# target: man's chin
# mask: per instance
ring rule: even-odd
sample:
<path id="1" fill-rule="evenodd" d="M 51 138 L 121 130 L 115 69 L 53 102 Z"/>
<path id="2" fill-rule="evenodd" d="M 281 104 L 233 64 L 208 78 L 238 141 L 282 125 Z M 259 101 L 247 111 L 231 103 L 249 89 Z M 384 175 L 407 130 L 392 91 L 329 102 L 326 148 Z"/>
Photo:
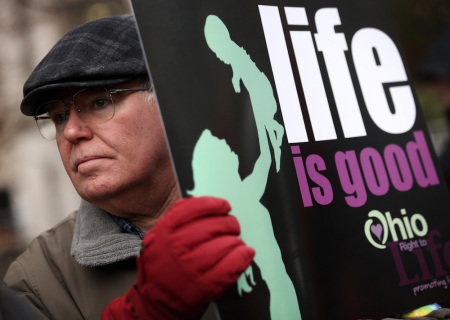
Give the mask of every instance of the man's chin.
<path id="1" fill-rule="evenodd" d="M 84 199 L 84 200 L 93 204 L 97 206 L 103 202 L 108 201 L 119 193 L 119 191 L 111 188 L 105 188 L 100 186 L 96 187 L 97 186 L 90 186 L 86 187 L 86 186 L 83 188 L 79 188 L 81 189 L 77 190 L 80 197 Z"/>

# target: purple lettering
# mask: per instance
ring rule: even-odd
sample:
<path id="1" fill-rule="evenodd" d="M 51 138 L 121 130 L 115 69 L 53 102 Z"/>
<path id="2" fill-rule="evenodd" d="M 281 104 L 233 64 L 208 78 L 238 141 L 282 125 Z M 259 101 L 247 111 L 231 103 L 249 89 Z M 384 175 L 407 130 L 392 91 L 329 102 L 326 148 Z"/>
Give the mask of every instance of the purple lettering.
<path id="1" fill-rule="evenodd" d="M 448 273 L 443 269 L 443 268 L 439 257 L 437 251 L 439 249 L 443 246 L 434 242 L 434 238 L 435 236 L 439 238 L 440 238 L 440 232 L 436 230 L 432 230 L 428 235 L 428 239 L 427 237 L 428 243 L 427 250 L 429 251 L 432 257 L 436 271 L 435 277 L 443 276 L 444 275 Z"/>
<path id="2" fill-rule="evenodd" d="M 411 189 L 413 184 L 413 178 L 409 164 L 404 151 L 400 146 L 394 144 L 390 144 L 385 147 L 384 153 L 384 157 L 389 175 L 390 178 L 394 187 L 395 188 L 400 191 L 407 191 Z"/>
<path id="3" fill-rule="evenodd" d="M 419 263 L 420 269 L 421 267 L 422 275 L 421 280 L 427 280 L 432 278 L 433 276 L 430 272 L 427 264 L 426 263 L 424 255 L 422 249 L 416 249 L 412 251 L 416 256 Z"/>
<path id="4" fill-rule="evenodd" d="M 429 150 L 422 131 L 415 131 L 414 133 L 415 141 L 408 142 L 406 146 L 407 153 L 414 173 L 415 178 L 419 186 L 423 188 L 430 186 L 439 184 L 439 180 L 433 163 L 431 157 Z"/>
<path id="5" fill-rule="evenodd" d="M 312 202 L 311 196 L 308 183 L 307 178 L 304 167 L 303 160 L 301 156 L 297 156 L 293 158 L 300 190 L 301 196 L 305 207 L 309 207 L 313 205 Z M 298 147 L 298 152 L 299 154 L 300 150 Z"/>
<path id="6" fill-rule="evenodd" d="M 367 198 L 367 194 L 365 188 L 364 183 L 361 172 L 355 152 L 353 150 L 345 152 L 340 151 L 335 154 L 335 161 L 336 165 L 342 188 L 343 188 L 344 192 L 348 194 L 345 198 L 348 205 L 352 207 L 359 207 L 365 204 Z"/>
<path id="7" fill-rule="evenodd" d="M 317 171 L 322 171 L 326 170 L 326 166 L 324 160 L 318 155 L 313 154 L 308 156 L 306 160 L 306 166 L 308 174 L 311 180 L 316 183 L 320 187 L 313 187 L 312 191 L 314 198 L 319 204 L 324 205 L 328 205 L 333 199 L 333 193 L 330 181 L 325 177 Z"/>
<path id="8" fill-rule="evenodd" d="M 419 281 L 419 274 L 416 273 L 413 277 L 414 278 L 408 278 L 403 262 L 400 256 L 400 253 L 398 249 L 398 243 L 396 242 L 389 242 L 391 243 L 387 243 L 387 245 L 390 249 L 393 256 L 395 265 L 397 270 L 397 272 L 400 278 L 399 286 L 402 286 L 411 284 L 416 282 Z"/>
<path id="9" fill-rule="evenodd" d="M 383 160 L 381 156 L 378 151 L 373 148 L 367 147 L 362 150 L 360 156 L 361 165 L 368 188 L 372 194 L 380 196 L 386 194 L 389 189 L 389 182 L 386 170 L 384 166 Z"/>

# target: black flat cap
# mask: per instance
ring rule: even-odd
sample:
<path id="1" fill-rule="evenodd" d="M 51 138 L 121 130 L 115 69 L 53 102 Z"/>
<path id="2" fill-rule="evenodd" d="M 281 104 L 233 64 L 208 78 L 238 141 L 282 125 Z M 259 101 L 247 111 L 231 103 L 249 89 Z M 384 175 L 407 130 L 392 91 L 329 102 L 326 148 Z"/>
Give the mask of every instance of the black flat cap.
<path id="1" fill-rule="evenodd" d="M 116 15 L 88 22 L 73 29 L 61 38 L 33 71 L 23 87 L 24 98 L 21 104 L 22 113 L 29 116 L 33 116 L 37 107 L 48 99 L 51 92 L 62 88 L 104 86 L 114 85 L 127 82 L 137 78 L 147 76 L 147 72 L 139 39 L 135 18 L 131 15 Z"/>

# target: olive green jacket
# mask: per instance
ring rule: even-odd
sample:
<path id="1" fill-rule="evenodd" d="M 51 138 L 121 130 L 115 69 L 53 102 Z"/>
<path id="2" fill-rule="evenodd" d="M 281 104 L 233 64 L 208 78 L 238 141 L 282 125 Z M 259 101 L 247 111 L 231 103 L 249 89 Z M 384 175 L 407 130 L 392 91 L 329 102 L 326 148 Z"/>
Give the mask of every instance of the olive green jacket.
<path id="1" fill-rule="evenodd" d="M 32 241 L 28 248 L 11 264 L 4 278 L 4 284 L 17 292 L 27 300 L 35 311 L 38 319 L 70 320 L 81 319 L 91 319 L 100 320 L 103 309 L 115 298 L 125 294 L 137 278 L 137 270 L 135 260 L 141 249 L 141 239 L 137 236 L 124 232 L 105 211 L 97 208 L 82 200 L 80 208 L 50 230 L 45 232 Z"/>
<path id="2" fill-rule="evenodd" d="M 87 203 L 83 202 L 78 212 L 73 213 L 53 228 L 34 239 L 25 252 L 18 257 L 10 266 L 4 278 L 4 284 L 24 296 L 32 305 L 40 319 L 99 319 L 102 311 L 110 301 L 119 296 L 124 294 L 137 278 L 137 271 L 134 257 L 139 252 L 140 242 L 139 238 L 135 241 L 129 241 L 129 246 L 135 246 L 135 254 L 122 255 L 118 254 L 115 262 L 111 261 L 111 251 L 107 242 L 115 234 L 127 238 L 134 236 L 123 233 L 119 226 L 108 216 L 95 208 L 94 216 L 88 217 L 94 207 L 90 207 Z M 103 225 L 98 231 L 100 232 L 109 225 L 112 229 L 105 239 L 100 239 L 102 235 L 92 231 L 98 224 Z M 104 219 L 89 219 L 101 214 L 112 223 L 105 223 Z M 84 234 L 82 225 L 87 226 L 88 220 L 90 224 L 88 229 L 91 233 Z M 80 253 L 83 247 L 87 250 L 84 255 Z M 99 237 L 96 242 L 87 238 Z"/>

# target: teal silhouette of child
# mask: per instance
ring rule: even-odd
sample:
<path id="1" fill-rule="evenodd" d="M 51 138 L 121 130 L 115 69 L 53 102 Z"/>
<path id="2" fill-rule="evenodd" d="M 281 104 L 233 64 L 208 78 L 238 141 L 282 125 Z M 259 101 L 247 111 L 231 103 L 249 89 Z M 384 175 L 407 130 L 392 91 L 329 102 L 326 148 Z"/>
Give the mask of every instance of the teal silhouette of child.
<path id="1" fill-rule="evenodd" d="M 226 142 L 214 136 L 208 128 L 204 130 L 195 146 L 192 163 L 194 187 L 188 194 L 195 196 L 207 195 L 225 198 L 230 202 L 233 213 L 241 224 L 241 238 L 256 251 L 255 261 L 261 271 L 261 276 L 268 286 L 270 293 L 270 312 L 272 320 L 290 320 L 301 319 L 295 288 L 286 271 L 278 244 L 274 234 L 269 211 L 260 202 L 266 188 L 269 171 L 272 163 L 269 141 L 273 149 L 277 172 L 280 167 L 281 146 L 284 129 L 274 118 L 277 108 L 271 85 L 265 75 L 259 70 L 246 52 L 231 40 L 228 30 L 221 20 L 215 16 L 209 16 L 206 21 L 205 28 L 205 34 L 208 45 L 221 61 L 231 66 L 233 71 L 232 83 L 235 91 L 239 93 L 241 80 L 249 93 L 257 128 L 260 148 L 260 153 L 250 174 L 242 180 L 239 171 L 239 159 Z M 251 266 L 241 277 L 238 282 L 239 293 L 252 291 L 253 280 Z"/>
<path id="2" fill-rule="evenodd" d="M 279 171 L 281 150 L 280 149 L 284 132 L 283 126 L 273 119 L 277 109 L 277 105 L 271 84 L 265 75 L 256 66 L 244 49 L 231 40 L 227 27 L 223 23 L 218 17 L 211 15 L 206 19 L 205 30 L 205 35 L 207 43 L 211 50 L 216 53 L 217 57 L 226 64 L 231 66 L 233 73 L 232 81 L 233 87 L 236 93 L 240 93 L 240 81 L 242 81 L 248 92 L 252 103 L 256 124 L 261 126 L 265 126 L 270 138 L 274 152 L 277 172 Z M 267 135 L 264 130 L 258 129 L 259 140 L 261 140 L 261 135 Z"/>

